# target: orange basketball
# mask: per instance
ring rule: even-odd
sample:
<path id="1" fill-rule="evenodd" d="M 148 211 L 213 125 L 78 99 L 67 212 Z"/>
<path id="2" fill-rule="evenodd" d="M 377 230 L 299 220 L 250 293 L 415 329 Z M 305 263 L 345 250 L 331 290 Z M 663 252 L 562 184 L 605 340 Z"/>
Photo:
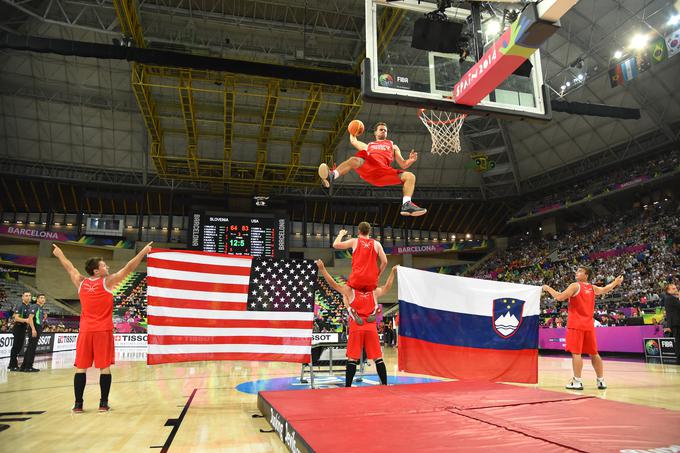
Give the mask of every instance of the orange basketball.
<path id="1" fill-rule="evenodd" d="M 348 132 L 352 135 L 357 136 L 362 135 L 365 129 L 363 122 L 359 120 L 354 120 L 349 123 L 348 128 Z"/>

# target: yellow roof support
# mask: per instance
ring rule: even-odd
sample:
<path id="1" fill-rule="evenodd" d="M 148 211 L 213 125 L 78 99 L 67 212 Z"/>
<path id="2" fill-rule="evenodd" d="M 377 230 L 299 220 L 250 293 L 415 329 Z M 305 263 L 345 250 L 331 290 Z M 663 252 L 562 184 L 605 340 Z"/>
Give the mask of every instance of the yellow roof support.
<path id="1" fill-rule="evenodd" d="M 320 85 L 312 85 L 309 91 L 308 98 L 306 102 L 301 116 L 299 121 L 299 125 L 291 141 L 291 156 L 289 166 L 285 180 L 288 183 L 294 180 L 297 175 L 300 163 L 302 145 L 316 118 L 321 104 L 322 90 Z"/>
<path id="2" fill-rule="evenodd" d="M 269 82 L 267 88 L 267 96 L 260 129 L 260 134 L 257 143 L 257 159 L 255 165 L 255 181 L 261 181 L 267 164 L 268 145 L 268 141 L 274 121 L 279 98 L 280 81 L 275 79 Z"/>
<path id="3" fill-rule="evenodd" d="M 355 119 L 362 105 L 360 90 L 354 89 L 348 89 L 347 96 L 347 103 L 336 119 L 334 129 L 329 135 L 322 148 L 321 163 L 332 164 L 335 151 L 337 146 L 345 135 L 347 127 L 352 120 Z"/>
<path id="4" fill-rule="evenodd" d="M 224 138 L 223 136 L 223 164 L 222 175 L 224 180 L 231 178 L 232 166 L 232 157 L 234 130 L 235 104 L 235 95 L 236 97 L 234 77 L 230 76 L 225 76 L 224 81 L 223 110 Z"/>
<path id="5" fill-rule="evenodd" d="M 146 47 L 137 8 L 137 4 L 135 0 L 113 0 L 115 11 L 120 24 L 122 33 L 125 35 L 130 36 L 135 42 L 136 46 L 142 48 Z"/>
<path id="6" fill-rule="evenodd" d="M 196 123 L 196 117 L 195 113 L 192 89 L 191 70 L 184 70 L 180 79 L 178 88 L 180 105 L 185 129 L 187 145 L 187 161 L 190 173 L 194 177 L 198 176 L 198 161 L 197 149 L 198 143 Z"/>

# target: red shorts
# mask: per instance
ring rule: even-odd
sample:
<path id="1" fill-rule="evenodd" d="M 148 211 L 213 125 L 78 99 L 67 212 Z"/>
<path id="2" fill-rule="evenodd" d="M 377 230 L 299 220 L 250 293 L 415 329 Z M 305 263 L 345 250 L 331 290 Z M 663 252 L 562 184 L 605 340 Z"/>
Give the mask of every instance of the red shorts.
<path id="1" fill-rule="evenodd" d="M 365 349 L 367 358 L 374 360 L 382 357 L 382 351 L 380 346 L 380 342 L 378 334 L 373 323 L 374 328 L 371 330 L 354 330 L 350 332 L 348 339 L 347 350 L 346 355 L 348 359 L 352 359 L 359 360 L 362 356 L 362 350 Z"/>
<path id="2" fill-rule="evenodd" d="M 566 351 L 577 354 L 584 354 L 582 353 L 593 355 L 598 353 L 596 336 L 594 330 L 581 330 L 568 328 L 566 335 Z"/>
<path id="3" fill-rule="evenodd" d="M 363 274 L 357 277 L 357 275 L 351 272 L 348 282 L 348 286 L 353 289 L 357 291 L 365 292 L 374 291 L 377 287 L 377 277 L 374 279 L 369 279 L 363 278 Z"/>
<path id="4" fill-rule="evenodd" d="M 381 162 L 373 159 L 365 150 L 355 153 L 355 156 L 364 160 L 364 163 L 360 167 L 355 169 L 359 176 L 368 183 L 375 186 L 386 186 L 402 184 L 401 175 L 404 171 L 385 165 Z"/>
<path id="5" fill-rule="evenodd" d="M 95 367 L 101 369 L 106 368 L 115 363 L 115 358 L 114 339 L 112 331 L 97 331 L 95 332 L 80 332 L 77 339 L 76 352 L 76 356 L 74 366 L 80 369 L 86 369 L 91 367 L 93 363 Z"/>

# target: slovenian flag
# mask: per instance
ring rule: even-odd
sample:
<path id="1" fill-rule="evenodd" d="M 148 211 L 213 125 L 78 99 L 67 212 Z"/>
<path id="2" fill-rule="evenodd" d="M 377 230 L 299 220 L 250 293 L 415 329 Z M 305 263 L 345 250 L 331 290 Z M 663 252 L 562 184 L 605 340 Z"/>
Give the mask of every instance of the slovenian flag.
<path id="1" fill-rule="evenodd" d="M 398 267 L 398 290 L 400 318 L 398 351 L 399 369 L 408 372 L 453 378 L 513 382 L 536 383 L 538 371 L 538 333 L 541 287 L 452 276 Z"/>

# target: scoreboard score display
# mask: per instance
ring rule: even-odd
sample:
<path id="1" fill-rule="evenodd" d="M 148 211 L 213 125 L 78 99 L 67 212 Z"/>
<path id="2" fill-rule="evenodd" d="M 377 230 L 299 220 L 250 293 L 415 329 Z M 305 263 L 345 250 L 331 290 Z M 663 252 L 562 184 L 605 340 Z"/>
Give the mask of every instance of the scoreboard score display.
<path id="1" fill-rule="evenodd" d="M 288 249 L 288 235 L 287 220 L 283 217 L 257 215 L 213 213 L 194 213 L 192 217 L 190 249 L 223 254 L 278 258 L 286 257 Z"/>

